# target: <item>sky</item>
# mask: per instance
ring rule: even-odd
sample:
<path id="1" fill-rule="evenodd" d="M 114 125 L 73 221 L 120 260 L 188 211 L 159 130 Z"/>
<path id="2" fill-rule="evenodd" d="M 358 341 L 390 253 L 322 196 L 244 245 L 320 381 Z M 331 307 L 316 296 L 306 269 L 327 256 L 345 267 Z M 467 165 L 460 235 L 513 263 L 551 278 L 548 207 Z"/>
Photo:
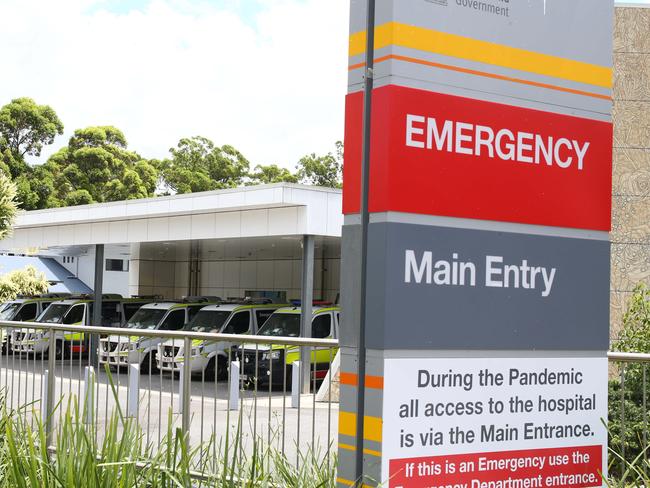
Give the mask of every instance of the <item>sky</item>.
<path id="1" fill-rule="evenodd" d="M 348 0 L 0 0 L 0 106 L 17 97 L 29 96 L 41 104 L 52 105 L 65 125 L 66 131 L 32 163 L 42 162 L 54 151 L 65 144 L 75 129 L 95 125 L 113 125 L 123 130 L 131 148 L 147 158 L 164 158 L 180 138 L 203 134 L 219 145 L 230 144 L 239 149 L 254 165 L 275 163 L 291 169 L 303 155 L 313 152 L 321 154 L 334 150 L 334 143 L 343 138 L 343 113 L 347 74 Z"/>
<path id="2" fill-rule="evenodd" d="M 239 149 L 254 165 L 275 163 L 292 169 L 303 154 L 333 152 L 335 142 L 342 139 L 347 68 L 348 0 L 0 0 L 0 106 L 19 96 L 30 96 L 40 104 L 52 105 L 65 125 L 65 132 L 44 153 L 38 163 L 67 141 L 75 129 L 95 125 L 113 125 L 123 130 L 131 148 L 147 158 L 164 158 L 180 138 L 203 134 L 219 145 L 230 144 Z"/>

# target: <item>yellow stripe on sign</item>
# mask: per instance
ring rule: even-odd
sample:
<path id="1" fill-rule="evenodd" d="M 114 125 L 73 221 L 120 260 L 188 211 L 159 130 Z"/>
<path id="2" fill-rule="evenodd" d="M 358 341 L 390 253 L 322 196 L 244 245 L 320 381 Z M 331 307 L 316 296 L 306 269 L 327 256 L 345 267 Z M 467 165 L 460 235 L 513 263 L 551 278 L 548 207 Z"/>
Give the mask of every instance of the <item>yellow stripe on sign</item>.
<path id="1" fill-rule="evenodd" d="M 382 441 L 382 419 L 378 417 L 364 416 L 364 439 L 381 443 Z M 347 412 L 339 412 L 339 434 L 354 437 L 356 436 L 356 414 Z"/>
<path id="2" fill-rule="evenodd" d="M 363 453 L 377 457 L 381 457 L 382 453 L 379 451 L 363 448 Z M 347 444 L 341 443 L 339 443 L 338 446 L 341 449 L 351 451 L 356 451 L 356 450 L 355 446 Z"/>
<path id="3" fill-rule="evenodd" d="M 339 412 L 339 434 L 340 434 L 352 437 L 356 437 L 356 414 L 347 412 Z"/>
<path id="4" fill-rule="evenodd" d="M 355 482 L 339 477 L 337 477 L 336 480 L 337 482 L 347 486 L 356 486 Z M 360 484 L 360 488 L 375 488 L 370 485 L 364 484 Z"/>
<path id="5" fill-rule="evenodd" d="M 356 450 L 355 446 L 343 443 L 339 443 L 338 446 L 341 450 L 342 449 L 350 451 L 356 451 Z"/>
<path id="6" fill-rule="evenodd" d="M 612 68 L 540 53 L 475 39 L 395 22 L 390 22 L 376 27 L 375 34 L 375 50 L 393 45 L 512 69 L 612 89 Z M 356 56 L 365 53 L 366 35 L 365 31 L 350 35 L 349 44 L 349 56 Z"/>
<path id="7" fill-rule="evenodd" d="M 379 451 L 368 449 L 363 449 L 363 453 L 369 455 L 377 457 L 381 457 L 381 452 Z"/>
<path id="8" fill-rule="evenodd" d="M 377 417 L 364 416 L 364 439 L 372 441 L 382 443 L 382 419 Z"/>

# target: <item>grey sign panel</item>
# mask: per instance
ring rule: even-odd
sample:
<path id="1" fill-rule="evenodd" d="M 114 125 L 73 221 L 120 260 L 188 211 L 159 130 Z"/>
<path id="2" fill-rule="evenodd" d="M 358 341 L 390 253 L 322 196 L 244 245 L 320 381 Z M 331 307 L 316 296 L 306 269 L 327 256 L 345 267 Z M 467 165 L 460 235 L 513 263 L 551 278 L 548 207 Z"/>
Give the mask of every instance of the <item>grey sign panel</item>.
<path id="1" fill-rule="evenodd" d="M 614 0 L 376 0 L 376 26 L 393 21 L 527 50 L 603 66 L 612 66 L 613 53 L 611 32 L 613 28 Z M 351 0 L 350 33 L 365 31 L 367 0 Z"/>
<path id="2" fill-rule="evenodd" d="M 371 349 L 539 350 L 607 350 L 609 345 L 609 242 L 605 241 L 397 223 L 372 223 L 369 229 L 367 339 L 367 347 Z M 343 326 L 355 330 L 355 323 L 345 319 Z M 350 336 L 342 335 L 343 346 Z"/>
<path id="3" fill-rule="evenodd" d="M 538 108 L 541 103 L 547 111 L 611 121 L 611 85 L 613 0 L 531 0 L 527 1 L 487 0 L 377 0 L 376 25 L 379 33 L 389 22 L 483 42 L 478 44 L 464 44 L 454 38 L 421 38 L 422 30 L 408 31 L 398 29 L 392 44 L 384 45 L 380 33 L 376 52 L 375 77 L 376 86 L 393 84 L 492 101 L 507 97 L 507 103 L 528 108 Z M 355 68 L 349 71 L 348 87 L 350 92 L 362 90 L 364 54 L 357 44 L 348 63 Z M 351 34 L 365 30 L 365 0 L 351 0 Z M 400 45 L 400 39 L 418 40 Z M 459 49 L 446 49 L 447 45 L 459 45 Z"/>
<path id="4" fill-rule="evenodd" d="M 341 256 L 341 311 L 340 343 L 345 346 L 358 348 L 359 337 L 360 305 L 361 297 L 360 293 L 361 279 L 361 227 L 358 223 L 353 225 L 344 225 L 342 229 Z M 383 262 L 377 265 L 382 266 Z"/>

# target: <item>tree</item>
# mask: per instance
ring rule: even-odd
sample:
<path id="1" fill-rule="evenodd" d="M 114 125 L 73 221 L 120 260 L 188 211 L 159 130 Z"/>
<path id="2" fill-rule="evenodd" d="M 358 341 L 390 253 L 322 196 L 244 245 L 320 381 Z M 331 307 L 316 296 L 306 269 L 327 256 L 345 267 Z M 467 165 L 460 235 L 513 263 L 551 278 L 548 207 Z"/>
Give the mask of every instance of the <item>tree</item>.
<path id="1" fill-rule="evenodd" d="M 257 165 L 254 171 L 250 176 L 251 180 L 251 184 L 267 184 L 285 182 L 294 183 L 298 183 L 298 176 L 290 172 L 288 169 L 280 167 L 274 163 L 270 165 Z"/>
<path id="2" fill-rule="evenodd" d="M 53 109 L 46 105 L 39 105 L 31 98 L 24 97 L 15 99 L 0 109 L 0 151 L 4 163 L 9 167 L 12 177 L 16 177 L 27 169 L 27 165 L 24 159 L 26 155 L 39 156 L 44 145 L 52 144 L 56 136 L 63 133 L 64 126 Z"/>
<path id="3" fill-rule="evenodd" d="M 21 270 L 16 270 L 6 274 L 0 278 L 0 302 L 3 302 L 15 299 L 19 295 L 36 295 L 46 293 L 49 288 L 49 284 L 44 273 L 40 272 L 33 266 L 27 266 Z"/>
<path id="4" fill-rule="evenodd" d="M 17 199 L 22 209 L 27 210 L 31 210 L 47 208 L 56 208 L 63 204 L 60 200 L 56 185 L 60 180 L 55 176 L 57 173 L 54 169 L 53 165 L 47 163 L 32 168 L 27 172 L 17 177 L 14 181 L 17 187 Z"/>
<path id="5" fill-rule="evenodd" d="M 181 139 L 176 148 L 170 148 L 171 158 L 161 163 L 163 183 L 175 193 L 187 193 L 235 187 L 242 184 L 249 171 L 249 162 L 241 153 L 231 146 L 225 145 L 219 148 L 209 139 L 199 136 Z"/>
<path id="6" fill-rule="evenodd" d="M 300 159 L 297 168 L 297 176 L 302 183 L 319 186 L 336 188 L 340 188 L 342 184 L 343 154 L 343 144 L 339 140 L 336 144 L 335 154 L 329 153 L 323 156 L 318 156 L 314 153 L 307 155 Z"/>
<path id="7" fill-rule="evenodd" d="M 46 164 L 36 167 L 29 173 L 18 178 L 19 195 L 25 209 L 45 208 L 150 197 L 154 195 L 158 181 L 158 170 L 149 162 L 141 158 L 138 154 L 127 149 L 127 142 L 121 130 L 111 126 L 100 126 L 76 130 L 67 145 L 51 156 Z"/>
<path id="8" fill-rule="evenodd" d="M 3 173 L 0 173 L 0 240 L 10 235 L 17 212 L 16 192 L 16 187 L 9 177 Z"/>

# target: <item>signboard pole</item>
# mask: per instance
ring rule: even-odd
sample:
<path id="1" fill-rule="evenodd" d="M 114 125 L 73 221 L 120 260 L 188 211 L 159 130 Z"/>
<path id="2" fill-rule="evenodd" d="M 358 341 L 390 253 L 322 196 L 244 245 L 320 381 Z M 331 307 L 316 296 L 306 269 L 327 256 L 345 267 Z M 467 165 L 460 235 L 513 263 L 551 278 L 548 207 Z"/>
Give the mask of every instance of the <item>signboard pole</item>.
<path id="1" fill-rule="evenodd" d="M 361 199 L 360 213 L 361 217 L 361 252 L 360 303 L 358 357 L 358 378 L 356 432 L 355 480 L 362 486 L 363 482 L 363 457 L 364 433 L 366 355 L 366 328 L 367 264 L 369 213 L 369 184 L 370 166 L 372 105 L 374 58 L 375 18 L 375 0 L 367 0 L 366 35 L 366 59 L 364 87 L 363 129 Z"/>

